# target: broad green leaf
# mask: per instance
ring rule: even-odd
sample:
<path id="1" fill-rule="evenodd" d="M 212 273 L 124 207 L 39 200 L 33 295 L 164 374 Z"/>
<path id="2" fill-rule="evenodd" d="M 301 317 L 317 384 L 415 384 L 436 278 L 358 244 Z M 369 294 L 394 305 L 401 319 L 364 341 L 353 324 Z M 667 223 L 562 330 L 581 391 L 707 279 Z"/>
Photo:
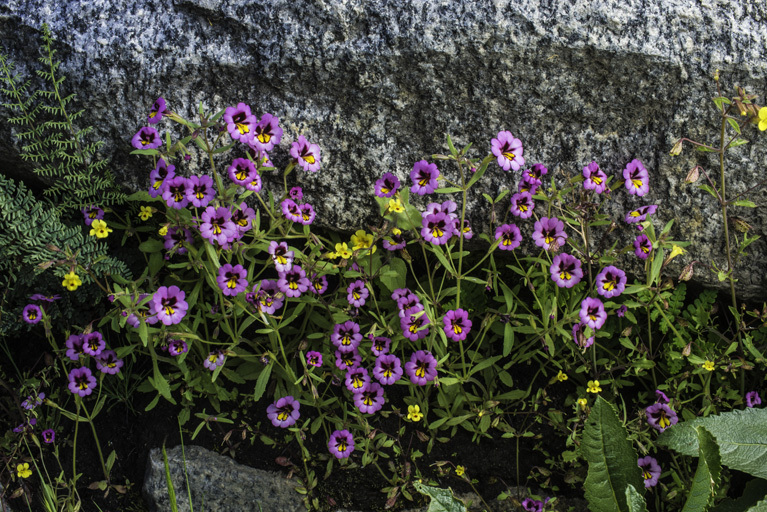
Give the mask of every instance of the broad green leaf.
<path id="1" fill-rule="evenodd" d="M 629 512 L 647 512 L 646 502 L 644 498 L 636 489 L 633 485 L 629 484 L 626 488 L 625 493 Z"/>
<path id="2" fill-rule="evenodd" d="M 431 499 L 427 512 L 466 512 L 467 510 L 464 504 L 453 496 L 452 490 L 448 489 L 443 489 L 424 485 L 414 480 L 413 485 L 417 491 L 424 495 L 429 496 Z"/>
<path id="3" fill-rule="evenodd" d="M 704 512 L 708 507 L 718 487 L 721 470 L 721 464 L 718 447 L 713 437 L 705 428 L 698 426 L 695 430 L 697 437 L 699 449 L 699 459 L 697 468 L 689 495 L 682 512 Z"/>
<path id="4" fill-rule="evenodd" d="M 395 289 L 404 288 L 406 284 L 407 268 L 404 260 L 397 258 L 392 258 L 388 265 L 382 267 L 381 282 L 386 287 L 392 293 Z"/>
<path id="5" fill-rule="evenodd" d="M 588 473 L 585 483 L 585 496 L 589 503 L 591 512 L 629 512 L 625 488 L 630 484 L 640 492 L 644 491 L 644 485 L 640 470 L 637 464 L 637 454 L 627 436 L 627 431 L 618 418 L 612 405 L 599 396 L 593 406 L 584 429 L 581 451 L 588 463 Z"/>
<path id="6" fill-rule="evenodd" d="M 698 438 L 695 428 L 701 426 L 713 435 L 719 447 L 722 464 L 730 468 L 745 472 L 760 478 L 767 478 L 767 408 L 750 408 L 745 410 L 736 410 L 680 423 L 668 429 L 658 437 L 657 443 L 675 450 L 683 454 L 693 456 L 698 455 Z"/>
<path id="7" fill-rule="evenodd" d="M 767 481 L 760 479 L 753 479 L 746 486 L 742 496 L 736 500 L 728 499 L 719 504 L 710 511 L 713 512 L 767 512 Z"/>
<path id="8" fill-rule="evenodd" d="M 164 249 L 164 243 L 156 239 L 150 239 L 143 242 L 139 245 L 139 250 L 146 253 L 150 253 L 159 252 Z"/>

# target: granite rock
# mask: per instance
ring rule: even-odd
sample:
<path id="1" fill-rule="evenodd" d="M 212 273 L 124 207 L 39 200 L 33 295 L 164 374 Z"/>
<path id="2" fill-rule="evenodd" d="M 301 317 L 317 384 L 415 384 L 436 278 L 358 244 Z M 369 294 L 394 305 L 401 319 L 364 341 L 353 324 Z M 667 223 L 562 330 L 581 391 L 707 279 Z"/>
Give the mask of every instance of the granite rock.
<path id="1" fill-rule="evenodd" d="M 692 240 L 691 256 L 681 257 L 724 265 L 721 214 L 711 196 L 683 182 L 688 170 L 698 163 L 713 172 L 717 165 L 711 155 L 668 156 L 674 141 L 682 136 L 713 143 L 718 133 L 717 117 L 709 98 L 715 93 L 714 71 L 719 68 L 728 91 L 736 84 L 763 96 L 767 65 L 762 56 L 767 45 L 767 5 L 761 0 L 662 0 L 533 0 L 525 3 L 506 0 L 365 1 L 337 0 L 77 0 L 50 2 L 41 0 L 3 0 L 0 4 L 0 43 L 26 77 L 35 69 L 40 23 L 47 22 L 57 40 L 67 83 L 87 108 L 82 121 L 96 127 L 96 135 L 107 142 L 104 151 L 121 182 L 132 189 L 146 187 L 148 169 L 143 161 L 130 155 L 129 139 L 142 124 L 155 97 L 162 96 L 179 112 L 190 117 L 200 102 L 212 111 L 244 101 L 258 113 L 269 112 L 278 116 L 286 132 L 274 162 L 285 164 L 288 146 L 300 133 L 322 147 L 322 170 L 315 175 L 293 174 L 318 212 L 318 223 L 341 230 L 354 230 L 375 220 L 372 195 L 362 195 L 385 170 L 406 179 L 414 162 L 445 150 L 444 133 L 451 133 L 459 145 L 474 141 L 478 156 L 488 150 L 498 130 L 510 130 L 524 142 L 527 163 L 543 162 L 557 179 L 576 174 L 593 159 L 616 178 L 631 159 L 640 158 L 651 173 L 652 189 L 642 200 L 624 194 L 612 211 L 615 217 L 646 202 L 659 204 L 658 224 L 676 218 L 674 238 Z M 728 179 L 729 194 L 738 194 L 757 182 L 767 161 L 763 138 L 755 131 L 752 144 L 731 151 Z M 488 214 L 480 192 L 514 188 L 519 177 L 493 168 L 467 203 L 475 225 L 488 230 Z M 767 260 L 764 241 L 758 241 L 737 276 L 742 295 L 761 297 Z M 8 173 L 21 170 L 10 126 L 0 124 L 0 162 Z M 767 209 L 735 212 L 749 221 L 758 235 L 767 229 Z M 716 286 L 716 281 L 700 269 L 695 278 Z M 765 192 L 750 195 L 759 206 L 764 204 Z M 194 158 L 185 171 L 195 172 Z"/>

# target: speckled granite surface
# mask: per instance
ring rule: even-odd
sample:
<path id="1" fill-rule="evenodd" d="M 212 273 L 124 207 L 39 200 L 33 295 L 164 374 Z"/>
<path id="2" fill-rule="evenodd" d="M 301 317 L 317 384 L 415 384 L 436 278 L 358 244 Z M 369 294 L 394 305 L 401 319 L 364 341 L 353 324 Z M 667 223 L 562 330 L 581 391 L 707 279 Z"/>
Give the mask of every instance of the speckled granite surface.
<path id="1" fill-rule="evenodd" d="M 723 264 L 719 215 L 709 196 L 682 181 L 696 161 L 690 152 L 675 159 L 667 155 L 676 137 L 711 138 L 717 135 L 715 111 L 711 108 L 714 69 L 720 69 L 728 87 L 737 83 L 764 97 L 767 72 L 767 5 L 761 0 L 734 2 L 727 0 L 535 0 L 527 2 L 479 0 L 417 1 L 270 0 L 83 0 L 48 2 L 41 0 L 1 0 L 0 5 L 0 43 L 27 73 L 36 55 L 39 23 L 48 22 L 61 46 L 62 69 L 87 109 L 83 120 L 94 125 L 116 172 L 129 187 L 145 187 L 147 168 L 129 154 L 129 142 L 155 98 L 162 94 L 174 108 L 190 116 L 200 100 L 213 111 L 244 100 L 259 114 L 270 111 L 280 118 L 286 135 L 272 159 L 284 164 L 290 142 L 300 133 L 323 148 L 323 169 L 315 175 L 297 175 L 310 201 L 316 204 L 320 224 L 354 230 L 368 221 L 375 205 L 371 196 L 360 196 L 384 170 L 405 178 L 415 161 L 445 150 L 444 134 L 449 131 L 460 145 L 472 141 L 485 153 L 498 130 L 509 129 L 524 142 L 527 163 L 544 162 L 556 176 L 573 175 L 592 160 L 617 177 L 628 161 L 639 157 L 650 171 L 653 184 L 645 202 L 624 194 L 615 215 L 649 201 L 660 204 L 658 222 L 677 219 L 676 238 L 690 238 L 695 244 L 695 259 Z M 736 149 L 731 156 L 730 190 L 740 192 L 760 178 L 767 160 L 763 133 L 756 144 Z M 758 297 L 762 292 L 767 260 L 764 242 L 760 241 L 739 277 L 741 290 Z M 0 164 L 9 172 L 19 169 L 9 125 L 0 124 Z M 515 186 L 517 177 L 494 168 L 483 181 L 482 189 L 492 191 Z M 487 222 L 479 191 L 470 198 L 469 208 L 476 226 Z M 767 226 L 767 208 L 742 214 L 762 233 Z M 708 154 L 696 160 L 712 170 L 716 163 Z M 765 193 L 751 197 L 763 206 Z M 195 159 L 184 172 L 195 172 Z"/>

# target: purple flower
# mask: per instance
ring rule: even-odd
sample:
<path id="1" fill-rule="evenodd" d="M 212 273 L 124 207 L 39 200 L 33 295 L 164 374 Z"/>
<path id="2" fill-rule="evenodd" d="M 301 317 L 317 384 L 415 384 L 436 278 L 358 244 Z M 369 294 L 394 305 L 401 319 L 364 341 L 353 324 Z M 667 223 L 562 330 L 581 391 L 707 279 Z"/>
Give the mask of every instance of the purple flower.
<path id="1" fill-rule="evenodd" d="M 168 345 L 168 351 L 169 355 L 175 357 L 185 353 L 188 351 L 188 346 L 186 342 L 182 339 L 171 339 Z"/>
<path id="2" fill-rule="evenodd" d="M 153 294 L 152 302 L 154 309 L 157 313 L 157 319 L 167 326 L 180 323 L 187 313 L 188 305 L 184 300 L 185 296 L 185 292 L 180 290 L 176 285 L 168 287 L 162 286 Z"/>
<path id="3" fill-rule="evenodd" d="M 22 313 L 22 317 L 25 322 L 29 324 L 37 324 L 42 318 L 42 312 L 39 306 L 33 304 L 29 304 L 24 307 Z"/>
<path id="4" fill-rule="evenodd" d="M 187 200 L 195 207 L 206 207 L 211 200 L 216 196 L 216 191 L 214 188 L 214 183 L 211 177 L 206 175 L 201 176 L 191 176 L 186 182 L 186 187 L 185 191 Z"/>
<path id="5" fill-rule="evenodd" d="M 55 439 L 55 431 L 52 429 L 46 429 L 41 433 L 44 443 L 49 444 L 50 444 L 54 443 Z"/>
<path id="6" fill-rule="evenodd" d="M 38 406 L 42 404 L 45 397 L 45 393 L 40 393 L 34 396 L 28 396 L 21 404 L 22 407 L 27 410 L 34 410 Z"/>
<path id="7" fill-rule="evenodd" d="M 232 212 L 232 221 L 235 225 L 239 233 L 246 233 L 251 227 L 253 221 L 256 217 L 254 209 L 249 207 L 244 201 Z"/>
<path id="8" fill-rule="evenodd" d="M 580 260 L 566 253 L 558 253 L 553 259 L 549 270 L 553 281 L 561 288 L 570 288 L 582 280 L 583 274 Z"/>
<path id="9" fill-rule="evenodd" d="M 352 352 L 357 350 L 362 339 L 362 335 L 360 333 L 360 328 L 358 324 L 352 321 L 347 321 L 342 324 L 336 324 L 330 338 L 331 342 L 335 345 L 340 352 Z"/>
<path id="10" fill-rule="evenodd" d="M 642 164 L 640 160 L 634 158 L 623 171 L 623 176 L 625 180 L 625 186 L 629 193 L 640 197 L 643 196 L 649 192 L 649 176 L 648 172 Z"/>
<path id="11" fill-rule="evenodd" d="M 233 160 L 232 164 L 227 169 L 230 179 L 239 185 L 244 186 L 252 182 L 257 173 L 255 166 L 251 161 L 245 158 L 238 158 Z"/>
<path id="12" fill-rule="evenodd" d="M 540 186 L 542 182 L 542 176 L 548 174 L 548 169 L 542 164 L 538 163 L 533 165 L 531 169 L 524 171 L 522 175 L 523 181 L 528 184 L 536 187 Z M 535 192 L 531 192 L 532 195 Z"/>
<path id="13" fill-rule="evenodd" d="M 510 212 L 515 216 L 525 219 L 531 217 L 535 206 L 532 196 L 529 192 L 521 192 L 513 195 L 511 198 L 511 205 Z"/>
<path id="14" fill-rule="evenodd" d="M 347 299 L 350 305 L 358 308 L 364 306 L 366 300 L 369 296 L 369 291 L 362 280 L 356 280 L 350 284 L 347 289 Z"/>
<path id="15" fill-rule="evenodd" d="M 404 311 L 400 322 L 403 335 L 411 341 L 416 341 L 425 337 L 429 334 L 429 327 L 430 321 L 426 314 L 417 314 L 423 311 L 423 306 L 420 306 L 420 311 L 415 311 L 416 308 L 411 308 Z"/>
<path id="16" fill-rule="evenodd" d="M 523 180 L 519 182 L 518 187 L 518 193 L 528 192 L 532 195 L 536 195 L 535 194 L 540 185 L 535 183 L 531 183 L 523 179 Z"/>
<path id="17" fill-rule="evenodd" d="M 405 363 L 405 369 L 411 381 L 415 384 L 421 386 L 425 385 L 426 383 L 435 379 L 437 375 L 437 361 L 431 353 L 427 351 L 420 350 L 413 353 L 409 362 Z"/>
<path id="18" fill-rule="evenodd" d="M 217 283 L 225 295 L 233 297 L 246 290 L 248 285 L 247 278 L 247 271 L 243 266 L 238 264 L 234 266 L 228 263 L 219 268 Z"/>
<path id="19" fill-rule="evenodd" d="M 746 403 L 747 407 L 752 408 L 756 405 L 761 405 L 761 399 L 757 391 L 751 391 L 746 394 Z"/>
<path id="20" fill-rule="evenodd" d="M 323 362 L 323 358 L 321 353 L 316 351 L 309 351 L 306 355 L 306 362 L 307 366 L 321 367 Z"/>
<path id="21" fill-rule="evenodd" d="M 222 350 L 215 350 L 217 351 L 210 352 L 206 358 L 203 364 L 204 367 L 211 371 L 213 371 L 224 364 L 225 356 Z"/>
<path id="22" fill-rule="evenodd" d="M 150 184 L 149 193 L 152 198 L 155 198 L 163 193 L 166 187 L 166 181 L 175 177 L 175 166 L 167 164 L 163 158 L 160 158 L 155 169 L 150 172 Z"/>
<path id="23" fill-rule="evenodd" d="M 301 187 L 297 186 L 291 188 L 288 194 L 291 199 L 298 202 L 302 200 L 303 198 L 303 192 Z"/>
<path id="24" fill-rule="evenodd" d="M 84 343 L 85 339 L 84 335 L 80 334 L 81 335 L 71 334 L 66 341 L 66 346 L 68 349 L 65 354 L 70 360 L 74 361 L 78 361 L 80 354 L 84 353 L 83 348 Z"/>
<path id="25" fill-rule="evenodd" d="M 491 151 L 497 158 L 498 165 L 505 171 L 512 169 L 517 172 L 525 162 L 523 155 L 522 141 L 516 138 L 508 131 L 502 131 L 498 133 L 497 138 L 491 140 Z"/>
<path id="26" fill-rule="evenodd" d="M 597 330 L 603 326 L 607 317 L 603 304 L 599 299 L 587 297 L 582 302 L 579 314 L 581 321 L 586 325 L 595 330 Z"/>
<path id="27" fill-rule="evenodd" d="M 618 317 L 623 318 L 628 309 L 626 305 L 623 305 L 615 311 Z"/>
<path id="28" fill-rule="evenodd" d="M 661 469 L 656 459 L 650 456 L 646 456 L 638 459 L 638 465 L 642 470 L 644 480 L 644 484 L 647 489 L 656 485 L 661 474 Z"/>
<path id="29" fill-rule="evenodd" d="M 252 114 L 250 107 L 243 103 L 238 103 L 237 107 L 228 107 L 225 111 L 223 118 L 226 123 L 228 132 L 233 139 L 246 143 L 252 141 L 254 137 L 253 131 L 256 124 L 256 118 Z"/>
<path id="30" fill-rule="evenodd" d="M 306 172 L 315 172 L 319 170 L 321 162 L 320 147 L 316 144 L 310 144 L 303 136 L 299 136 L 297 141 L 291 144 L 290 154 Z"/>
<path id="31" fill-rule="evenodd" d="M 287 271 L 278 273 L 277 287 L 288 297 L 299 297 L 308 290 L 311 283 L 309 281 L 306 277 L 305 271 L 298 265 L 293 265 L 291 269 Z"/>
<path id="32" fill-rule="evenodd" d="M 388 353 L 391 343 L 391 339 L 386 337 L 374 337 L 372 341 L 371 352 L 377 357 Z"/>
<path id="33" fill-rule="evenodd" d="M 164 248 L 168 251 L 175 250 L 177 254 L 182 255 L 188 251 L 187 247 L 191 246 L 194 241 L 190 229 L 174 226 L 169 228 L 168 232 L 164 237 Z"/>
<path id="34" fill-rule="evenodd" d="M 95 205 L 91 205 L 80 210 L 84 217 L 85 223 L 87 226 L 91 226 L 94 220 L 100 220 L 104 218 L 105 213 L 103 209 Z"/>
<path id="35" fill-rule="evenodd" d="M 573 338 L 576 344 L 583 349 L 590 347 L 595 341 L 595 336 L 592 336 L 586 339 L 585 332 L 585 324 L 581 323 L 575 323 L 572 328 L 572 332 Z"/>
<path id="36" fill-rule="evenodd" d="M 261 191 L 262 187 L 262 182 L 260 174 L 256 172 L 251 175 L 251 180 L 243 186 L 248 190 L 257 193 Z"/>
<path id="37" fill-rule="evenodd" d="M 166 110 L 166 103 L 163 97 L 159 97 L 154 103 L 147 117 L 147 122 L 151 124 L 156 124 L 161 121 Z"/>
<path id="38" fill-rule="evenodd" d="M 331 435 L 328 444 L 328 448 L 331 454 L 339 459 L 348 458 L 355 448 L 353 437 L 348 430 L 336 430 Z"/>
<path id="39" fill-rule="evenodd" d="M 255 136 L 252 141 L 252 145 L 261 151 L 271 151 L 275 145 L 280 143 L 283 131 L 279 124 L 279 119 L 271 114 L 265 113 L 258 124 L 254 127 Z"/>
<path id="40" fill-rule="evenodd" d="M 299 205 L 299 209 L 301 213 L 300 220 L 299 218 L 298 222 L 303 225 L 311 225 L 316 215 L 312 205 L 307 203 Z"/>
<path id="41" fill-rule="evenodd" d="M 373 382 L 368 385 L 367 389 L 360 393 L 354 394 L 354 405 L 364 414 L 373 414 L 383 407 L 385 400 L 383 396 L 384 392 L 383 388 L 377 383 Z"/>
<path id="42" fill-rule="evenodd" d="M 528 512 L 543 512 L 545 503 L 539 500 L 534 500 L 531 498 L 525 498 L 521 504 L 524 509 Z"/>
<path id="43" fill-rule="evenodd" d="M 585 190 L 594 190 L 597 194 L 601 194 L 606 190 L 607 184 L 607 176 L 599 167 L 597 163 L 592 161 L 591 163 L 584 167 L 582 172 L 584 179 L 583 185 Z"/>
<path id="44" fill-rule="evenodd" d="M 162 142 L 158 132 L 154 127 L 142 127 L 132 138 L 131 143 L 134 148 L 139 149 L 155 149 L 161 146 Z"/>
<path id="45" fill-rule="evenodd" d="M 642 234 L 634 240 L 635 254 L 636 256 L 643 260 L 647 259 L 649 255 L 653 248 L 653 244 L 646 235 Z"/>
<path id="46" fill-rule="evenodd" d="M 540 220 L 535 222 L 532 237 L 536 245 L 548 251 L 552 244 L 556 244 L 557 248 L 563 247 L 568 236 L 564 231 L 564 223 L 555 217 L 549 218 L 543 216 Z"/>
<path id="47" fill-rule="evenodd" d="M 403 375 L 403 371 L 400 360 L 395 354 L 382 354 L 377 357 L 374 369 L 373 370 L 373 375 L 382 385 L 390 385 L 395 383 Z"/>
<path id="48" fill-rule="evenodd" d="M 422 219 L 422 225 L 421 234 L 425 240 L 436 245 L 443 245 L 453 236 L 454 232 L 451 218 L 444 212 L 440 212 L 436 214 L 430 214 Z"/>
<path id="49" fill-rule="evenodd" d="M 448 338 L 454 341 L 461 341 L 465 340 L 472 327 L 472 321 L 468 319 L 468 312 L 460 308 L 458 309 L 449 311 L 444 315 L 443 320 L 444 325 L 443 330 Z"/>
<path id="50" fill-rule="evenodd" d="M 171 179 L 166 180 L 162 194 L 162 197 L 165 201 L 168 207 L 176 209 L 181 209 L 187 206 L 189 202 L 186 192 L 187 184 L 187 179 L 181 176 L 176 176 Z"/>
<path id="51" fill-rule="evenodd" d="M 199 228 L 201 236 L 206 239 L 211 243 L 217 243 L 222 246 L 234 239 L 237 232 L 237 227 L 231 219 L 231 213 L 226 207 L 218 207 L 208 206 L 201 215 Z"/>
<path id="52" fill-rule="evenodd" d="M 375 195 L 384 198 L 391 198 L 397 192 L 401 185 L 399 180 L 394 174 L 387 172 L 375 182 Z"/>
<path id="53" fill-rule="evenodd" d="M 255 304 L 258 309 L 266 314 L 273 315 L 277 309 L 280 309 L 284 303 L 284 298 L 280 290 L 277 282 L 272 280 L 261 280 L 260 288 L 258 284 L 254 286 L 253 291 L 255 295 L 253 299 L 247 299 L 251 302 Z M 256 292 L 256 288 L 260 289 Z"/>
<path id="54" fill-rule="evenodd" d="M 88 355 L 95 357 L 99 356 L 105 348 L 105 343 L 101 334 L 97 331 L 84 335 L 83 352 Z"/>
<path id="55" fill-rule="evenodd" d="M 624 218 L 625 222 L 629 224 L 633 224 L 641 222 L 645 220 L 648 215 L 652 215 L 657 211 L 658 205 L 647 205 L 641 207 L 626 214 Z"/>
<path id="56" fill-rule="evenodd" d="M 522 238 L 519 228 L 514 224 L 504 224 L 496 228 L 495 233 L 495 240 L 501 240 L 498 246 L 499 250 L 505 250 L 510 251 L 520 246 Z"/>
<path id="57" fill-rule="evenodd" d="M 395 290 L 394 290 L 391 297 L 395 302 L 399 302 L 399 300 L 406 297 L 411 296 L 415 297 L 416 301 L 418 300 L 411 290 L 407 288 L 400 288 Z"/>
<path id="58" fill-rule="evenodd" d="M 406 293 L 401 295 L 397 295 L 397 299 L 395 299 L 398 307 L 400 311 L 400 316 L 401 318 L 405 316 L 404 312 L 412 309 L 418 306 L 422 306 L 418 310 L 423 310 L 423 308 L 417 295 L 416 295 L 409 290 L 405 289 Z M 395 290 L 395 294 L 392 295 L 393 298 L 397 292 Z"/>
<path id="59" fill-rule="evenodd" d="M 271 241 L 267 251 L 271 256 L 277 271 L 280 272 L 286 271 L 292 268 L 294 256 L 294 251 L 289 250 L 287 242 L 281 242 Z"/>
<path id="60" fill-rule="evenodd" d="M 648 424 L 661 432 L 670 426 L 676 424 L 678 420 L 677 414 L 667 405 L 663 403 L 656 403 L 646 408 L 645 411 L 647 416 Z"/>
<path id="61" fill-rule="evenodd" d="M 413 184 L 410 191 L 415 194 L 422 195 L 433 193 L 437 186 L 437 180 L 440 174 L 436 164 L 431 164 L 424 160 L 420 160 L 414 164 L 413 168 L 410 174 Z"/>
<path id="62" fill-rule="evenodd" d="M 30 296 L 30 300 L 36 301 L 53 302 L 60 299 L 62 297 L 58 294 L 50 296 L 46 296 L 41 294 L 32 294 L 34 295 Z"/>
<path id="63" fill-rule="evenodd" d="M 321 295 L 327 291 L 328 285 L 328 281 L 326 275 L 319 275 L 315 273 L 312 275 L 311 282 L 310 291 L 317 295 Z"/>
<path id="64" fill-rule="evenodd" d="M 463 229 L 460 228 L 460 224 L 461 222 L 459 218 L 455 218 L 453 222 L 453 228 L 455 233 L 467 240 L 473 239 L 473 232 L 470 223 L 468 219 L 464 219 L 463 224 Z"/>
<path id="65" fill-rule="evenodd" d="M 356 349 L 350 352 L 342 352 L 337 350 L 334 354 L 336 358 L 335 362 L 336 366 L 339 370 L 347 370 L 358 367 L 361 363 L 361 357 Z"/>
<path id="66" fill-rule="evenodd" d="M 114 375 L 120 372 L 120 370 L 123 365 L 123 360 L 117 358 L 115 351 L 111 350 L 105 350 L 100 353 L 96 359 L 96 366 L 102 373 Z"/>
<path id="67" fill-rule="evenodd" d="M 289 220 L 293 222 L 302 222 L 302 212 L 298 204 L 296 204 L 291 198 L 285 198 L 281 203 L 281 210 L 284 216 Z"/>
<path id="68" fill-rule="evenodd" d="M 596 282 L 597 292 L 606 298 L 618 297 L 624 291 L 627 279 L 625 272 L 611 265 L 604 268 L 596 277 Z"/>
<path id="69" fill-rule="evenodd" d="M 366 390 L 370 383 L 370 378 L 366 369 L 361 367 L 357 367 L 348 370 L 346 375 L 345 384 L 348 390 L 355 394 L 360 393 Z"/>
<path id="70" fill-rule="evenodd" d="M 279 399 L 274 403 L 268 406 L 267 411 L 267 417 L 275 427 L 287 428 L 295 424 L 300 415 L 299 409 L 301 404 L 291 396 L 286 396 Z"/>
<path id="71" fill-rule="evenodd" d="M 661 391 L 657 389 L 655 390 L 656 398 L 656 402 L 665 404 L 669 403 L 669 399 L 666 394 L 662 391 Z"/>
<path id="72" fill-rule="evenodd" d="M 68 376 L 69 382 L 68 389 L 74 394 L 84 397 L 91 394 L 96 385 L 96 379 L 87 367 L 82 367 L 80 368 L 72 369 Z"/>

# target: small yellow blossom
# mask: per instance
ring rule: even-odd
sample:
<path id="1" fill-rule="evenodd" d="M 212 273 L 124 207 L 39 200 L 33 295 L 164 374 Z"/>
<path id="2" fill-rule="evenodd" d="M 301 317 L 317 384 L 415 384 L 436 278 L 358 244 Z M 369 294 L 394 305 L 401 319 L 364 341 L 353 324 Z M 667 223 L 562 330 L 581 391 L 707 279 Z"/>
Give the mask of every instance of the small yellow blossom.
<path id="1" fill-rule="evenodd" d="M 457 465 L 455 468 L 455 471 L 456 475 L 460 477 L 464 475 L 465 471 L 465 467 L 461 465 Z"/>
<path id="2" fill-rule="evenodd" d="M 32 472 L 30 468 L 28 463 L 20 463 L 22 464 L 18 464 L 16 469 L 18 477 L 23 478 L 29 478 L 32 474 Z"/>
<path id="3" fill-rule="evenodd" d="M 355 234 L 351 236 L 351 241 L 353 245 L 352 250 L 358 250 L 370 248 L 372 247 L 371 254 L 376 252 L 376 245 L 373 245 L 374 238 L 372 234 L 368 234 L 363 230 L 358 230 Z"/>
<path id="4" fill-rule="evenodd" d="M 105 221 L 99 219 L 95 219 L 91 225 L 90 236 L 94 236 L 94 235 L 98 238 L 106 238 L 111 231 L 112 233 L 112 229 L 108 227 Z"/>
<path id="5" fill-rule="evenodd" d="M 588 381 L 587 388 L 587 392 L 592 393 L 598 393 L 602 391 L 602 389 L 598 380 L 594 380 L 592 381 Z"/>
<path id="6" fill-rule="evenodd" d="M 565 381 L 568 379 L 568 375 L 564 373 L 560 370 L 557 375 L 557 380 L 561 382 Z"/>
<path id="7" fill-rule="evenodd" d="M 393 198 L 389 200 L 388 206 L 388 210 L 392 212 L 399 213 L 401 213 L 405 211 L 405 210 L 401 203 L 399 199 Z"/>
<path id="8" fill-rule="evenodd" d="M 577 401 L 577 402 L 581 409 L 586 409 L 588 402 L 586 398 L 579 398 Z"/>
<path id="9" fill-rule="evenodd" d="M 158 232 L 160 236 L 164 236 L 167 235 L 169 227 L 166 223 L 165 225 L 164 225 L 160 228 Z"/>
<path id="10" fill-rule="evenodd" d="M 352 258 L 353 253 L 348 247 L 346 243 L 337 243 L 335 246 L 335 250 L 334 257 L 340 257 L 346 259 Z"/>
<path id="11" fill-rule="evenodd" d="M 676 257 L 680 255 L 685 254 L 686 252 L 683 248 L 677 245 L 673 245 L 672 247 L 672 251 L 671 252 L 664 263 L 664 264 L 668 264 L 671 261 Z"/>
<path id="12" fill-rule="evenodd" d="M 146 221 L 153 216 L 153 208 L 148 206 L 140 206 L 140 211 L 138 215 L 142 221 Z"/>
<path id="13" fill-rule="evenodd" d="M 61 284 L 70 291 L 75 291 L 78 287 L 82 285 L 82 282 L 78 275 L 73 272 L 68 272 L 70 273 L 66 274 L 64 279 Z"/>
<path id="14" fill-rule="evenodd" d="M 398 228 L 394 227 L 391 231 L 392 235 L 397 236 L 401 235 L 402 233 L 402 231 Z"/>
<path id="15" fill-rule="evenodd" d="M 767 107 L 763 107 L 759 110 L 758 115 L 759 121 L 758 126 L 759 130 L 763 131 L 767 130 Z"/>
<path id="16" fill-rule="evenodd" d="M 706 360 L 702 365 L 705 370 L 710 371 L 714 371 L 715 367 L 715 363 L 709 360 Z"/>
<path id="17" fill-rule="evenodd" d="M 415 422 L 419 422 L 423 418 L 423 414 L 421 413 L 419 405 L 409 405 L 408 408 L 408 412 L 407 419 Z"/>

